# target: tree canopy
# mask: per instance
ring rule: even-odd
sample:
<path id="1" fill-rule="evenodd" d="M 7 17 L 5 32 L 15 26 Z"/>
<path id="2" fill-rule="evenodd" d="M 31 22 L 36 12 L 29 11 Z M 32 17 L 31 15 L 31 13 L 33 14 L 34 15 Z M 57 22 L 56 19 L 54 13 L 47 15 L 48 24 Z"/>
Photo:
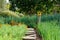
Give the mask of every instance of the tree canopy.
<path id="1" fill-rule="evenodd" d="M 26 12 L 31 14 L 32 13 L 37 12 L 35 11 L 40 11 L 48 13 L 52 10 L 54 6 L 53 6 L 55 2 L 56 4 L 56 1 L 54 0 L 10 0 L 11 5 L 10 10 L 16 11 L 17 7 L 19 10 L 17 11 L 22 12 L 20 11 Z M 58 2 L 58 1 L 57 0 L 57 2 Z"/>

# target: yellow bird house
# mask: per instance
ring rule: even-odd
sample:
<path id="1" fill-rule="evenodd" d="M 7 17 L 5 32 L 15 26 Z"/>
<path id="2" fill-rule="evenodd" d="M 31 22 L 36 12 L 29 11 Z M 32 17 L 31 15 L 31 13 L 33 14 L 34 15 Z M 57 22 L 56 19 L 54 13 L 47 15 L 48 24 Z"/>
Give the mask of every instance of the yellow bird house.
<path id="1" fill-rule="evenodd" d="M 38 16 L 41 16 L 42 14 L 41 10 L 40 12 L 39 10 L 37 13 Z"/>

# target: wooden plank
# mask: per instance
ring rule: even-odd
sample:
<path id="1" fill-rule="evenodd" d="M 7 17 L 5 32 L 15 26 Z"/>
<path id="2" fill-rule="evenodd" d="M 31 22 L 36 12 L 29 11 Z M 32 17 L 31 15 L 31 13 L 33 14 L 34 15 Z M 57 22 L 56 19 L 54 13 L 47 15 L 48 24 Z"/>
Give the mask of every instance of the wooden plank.
<path id="1" fill-rule="evenodd" d="M 26 33 L 25 35 L 36 34 L 35 32 L 33 33 Z"/>
<path id="2" fill-rule="evenodd" d="M 34 31 L 28 31 L 24 34 L 28 35 L 32 34 L 36 34 L 36 32 Z"/>
<path id="3" fill-rule="evenodd" d="M 31 40 L 29 39 L 35 40 L 36 39 L 36 35 L 35 37 L 28 36 L 26 36 L 22 38 L 28 40 L 28 39 Z"/>
<path id="4" fill-rule="evenodd" d="M 36 34 L 31 34 L 33 35 L 27 35 L 31 37 L 36 37 Z"/>
<path id="5" fill-rule="evenodd" d="M 29 32 L 25 32 L 28 33 L 37 33 L 34 31 L 27 31 Z"/>
<path id="6" fill-rule="evenodd" d="M 36 40 L 37 36 L 36 38 L 36 33 L 34 29 L 32 28 L 28 28 L 28 30 L 25 35 L 25 37 L 23 37 L 23 40 Z"/>
<path id="7" fill-rule="evenodd" d="M 27 28 L 29 29 L 27 30 L 34 31 L 34 28 Z"/>

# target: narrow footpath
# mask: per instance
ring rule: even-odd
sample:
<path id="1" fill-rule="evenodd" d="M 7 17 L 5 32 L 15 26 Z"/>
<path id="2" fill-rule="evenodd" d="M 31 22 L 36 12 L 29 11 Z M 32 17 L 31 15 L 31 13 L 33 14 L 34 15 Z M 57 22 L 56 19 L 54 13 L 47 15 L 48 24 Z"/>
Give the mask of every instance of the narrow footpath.
<path id="1" fill-rule="evenodd" d="M 34 28 L 28 28 L 28 30 L 23 38 L 23 40 L 42 40 L 41 36 L 40 38 L 39 36 Z"/>

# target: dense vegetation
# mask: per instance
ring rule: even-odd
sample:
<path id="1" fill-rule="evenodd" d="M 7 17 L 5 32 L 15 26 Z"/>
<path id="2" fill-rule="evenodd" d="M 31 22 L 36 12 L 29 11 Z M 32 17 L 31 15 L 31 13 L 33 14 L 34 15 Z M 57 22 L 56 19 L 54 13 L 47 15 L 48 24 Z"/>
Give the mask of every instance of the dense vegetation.
<path id="1" fill-rule="evenodd" d="M 32 28 L 36 28 L 38 33 L 39 33 L 40 36 L 41 34 L 42 39 L 45 40 L 60 40 L 59 36 L 60 38 L 60 7 L 59 3 L 60 5 L 60 0 L 9 0 L 10 3 L 6 3 L 6 0 L 0 0 L 0 40 L 22 40 L 22 38 L 25 34 L 25 32 L 26 32 L 28 27 Z M 40 18 L 40 22 L 39 20 Z M 21 15 L 22 14 L 24 15 Z"/>
<path id="2" fill-rule="evenodd" d="M 0 24 L 0 40 L 22 40 L 22 38 L 24 35 L 27 29 L 26 25 L 16 25 L 12 26 L 8 24 Z"/>
<path id="3" fill-rule="evenodd" d="M 31 16 L 24 16 L 19 18 L 11 16 L 7 16 L 3 17 L 5 16 L 0 16 L 0 20 L 1 18 L 0 23 L 5 24 L 5 23 L 10 24 L 14 23 L 12 24 L 15 25 L 16 25 L 20 23 L 25 24 L 30 27 L 36 27 L 38 21 L 38 17 L 35 15 Z M 54 14 L 52 15 L 42 15 L 41 18 L 41 22 L 53 21 L 57 21 L 59 24 L 60 20 L 60 14 Z"/>
<path id="4" fill-rule="evenodd" d="M 25 14 L 36 14 L 37 11 L 42 11 L 44 13 L 49 13 L 53 10 L 51 9 L 54 9 L 54 4 L 55 6 L 56 2 L 55 0 L 10 0 L 11 4 L 10 10 L 21 12 L 22 11 L 27 13 Z"/>
<path id="5" fill-rule="evenodd" d="M 55 21 L 51 21 L 53 22 L 43 22 L 39 23 L 37 29 L 38 29 L 38 33 L 42 36 L 43 40 L 60 40 L 60 26 L 56 24 L 58 23 Z"/>

